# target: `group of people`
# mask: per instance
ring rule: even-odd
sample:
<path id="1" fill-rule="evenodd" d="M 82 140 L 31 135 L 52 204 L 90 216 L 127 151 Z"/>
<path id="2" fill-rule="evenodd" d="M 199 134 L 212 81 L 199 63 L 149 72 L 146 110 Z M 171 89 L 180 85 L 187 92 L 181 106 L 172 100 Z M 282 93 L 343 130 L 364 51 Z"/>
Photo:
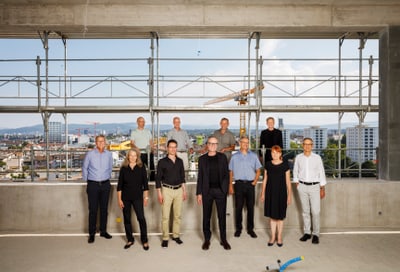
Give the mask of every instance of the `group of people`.
<path id="1" fill-rule="evenodd" d="M 262 168 L 260 157 L 249 149 L 250 142 L 248 136 L 242 136 L 239 141 L 240 150 L 232 155 L 236 142 L 234 134 L 228 129 L 229 121 L 226 117 L 220 120 L 221 128 L 208 137 L 203 155 L 198 159 L 198 177 L 196 191 L 197 203 L 202 206 L 203 216 L 202 226 L 204 238 L 202 249 L 209 250 L 211 238 L 210 224 L 213 202 L 216 206 L 221 246 L 227 250 L 231 249 L 226 233 L 226 220 L 227 198 L 230 193 L 235 196 L 235 237 L 240 237 L 243 227 L 243 209 L 245 204 L 247 212 L 246 231 L 250 237 L 257 238 L 254 228 L 255 187 L 260 177 Z M 188 198 L 185 182 L 185 172 L 188 168 L 188 153 L 194 151 L 186 131 L 180 129 L 180 117 L 173 117 L 174 128 L 168 134 L 166 147 L 167 155 L 158 162 L 154 177 L 158 201 L 162 207 L 162 247 L 167 249 L 170 236 L 170 220 L 172 211 L 172 240 L 179 244 L 183 243 L 180 234 L 182 203 Z M 144 128 L 145 122 L 143 117 L 139 117 L 137 121 L 138 127 L 131 135 L 132 149 L 128 151 L 120 170 L 117 188 L 118 204 L 123 212 L 125 230 L 127 242 L 123 248 L 127 249 L 134 244 L 131 220 L 131 206 L 135 211 L 140 228 L 142 246 L 145 251 L 149 249 L 144 208 L 148 203 L 149 198 L 148 193 L 149 189 L 146 166 L 154 167 L 147 155 L 153 146 L 151 134 Z M 292 189 L 288 162 L 282 158 L 282 132 L 274 127 L 274 118 L 268 117 L 266 121 L 267 127 L 260 135 L 260 147 L 268 150 L 265 157 L 262 187 L 259 198 L 264 204 L 264 215 L 270 218 L 271 234 L 267 246 L 272 246 L 276 243 L 279 247 L 283 246 L 282 233 L 287 207 L 292 201 Z M 293 181 L 297 187 L 302 208 L 304 232 L 299 241 L 306 241 L 312 238 L 312 243 L 319 244 L 320 218 L 320 201 L 325 195 L 326 180 L 323 165 L 320 156 L 312 152 L 313 139 L 303 138 L 303 152 L 296 157 L 293 170 Z M 83 162 L 82 173 L 83 180 L 87 181 L 87 189 L 89 208 L 89 234 L 88 243 L 93 243 L 95 239 L 97 215 L 98 208 L 100 208 L 100 236 L 110 240 L 112 236 L 106 231 L 107 219 L 107 209 L 110 190 L 110 180 L 112 168 L 112 160 L 111 153 L 105 149 L 105 137 L 100 135 L 96 137 L 96 148 L 88 152 Z"/>

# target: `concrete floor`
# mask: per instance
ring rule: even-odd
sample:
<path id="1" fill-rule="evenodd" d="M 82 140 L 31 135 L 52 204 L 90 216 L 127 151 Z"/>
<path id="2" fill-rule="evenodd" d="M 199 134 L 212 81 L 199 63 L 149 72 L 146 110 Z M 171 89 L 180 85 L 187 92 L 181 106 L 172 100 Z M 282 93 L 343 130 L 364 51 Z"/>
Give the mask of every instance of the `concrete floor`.
<path id="1" fill-rule="evenodd" d="M 297 229 L 286 229 L 284 233 L 284 246 L 280 248 L 275 245 L 271 247 L 267 246 L 268 235 L 266 230 L 256 230 L 259 238 L 253 239 L 243 232 L 241 238 L 235 238 L 232 233 L 228 233 L 228 239 L 232 247 L 231 251 L 226 251 L 220 245 L 214 231 L 211 243 L 211 247 L 207 252 L 201 249 L 202 237 L 200 232 L 183 233 L 181 237 L 185 244 L 178 245 L 171 240 L 168 249 L 161 248 L 159 234 L 149 236 L 150 251 L 144 251 L 138 241 L 137 235 L 135 245 L 127 250 L 123 249 L 125 238 L 122 234 L 114 234 L 113 239 L 109 240 L 96 236 L 95 244 L 87 244 L 87 235 L 63 236 L 16 236 L 0 235 L 0 271 L 30 271 L 34 272 L 45 271 L 57 271 L 62 272 L 83 271 L 135 271 L 212 272 L 216 271 L 243 272 L 247 271 L 257 272 L 266 271 L 266 266 L 275 265 L 278 258 L 283 263 L 295 257 L 304 256 L 304 260 L 291 265 L 284 271 L 364 271 L 399 271 L 400 263 L 400 232 L 378 234 L 374 233 L 353 234 L 347 233 L 325 233 L 321 234 L 319 245 L 313 245 L 310 241 L 302 242 L 298 240 L 302 233 Z"/>

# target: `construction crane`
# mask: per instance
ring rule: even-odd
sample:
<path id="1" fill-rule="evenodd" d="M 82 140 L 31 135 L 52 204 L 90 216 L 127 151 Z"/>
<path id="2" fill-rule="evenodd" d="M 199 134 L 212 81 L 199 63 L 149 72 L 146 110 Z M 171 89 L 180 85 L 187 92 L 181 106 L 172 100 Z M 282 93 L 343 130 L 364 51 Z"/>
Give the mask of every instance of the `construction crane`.
<path id="1" fill-rule="evenodd" d="M 239 106 L 246 105 L 247 105 L 248 101 L 250 95 L 256 92 L 257 90 L 260 91 L 264 89 L 264 84 L 263 86 L 262 81 L 259 85 L 251 89 L 244 89 L 238 92 L 237 92 L 224 96 L 210 100 L 204 103 L 204 105 L 208 105 L 217 103 L 225 101 L 232 99 L 234 99 L 234 101 L 237 101 Z M 240 137 L 246 135 L 246 112 L 240 112 Z"/>
<path id="2" fill-rule="evenodd" d="M 101 123 L 97 122 L 86 122 L 93 125 L 94 127 L 94 138 L 96 138 L 96 126 Z"/>
<path id="3" fill-rule="evenodd" d="M 81 135 L 81 130 L 83 130 L 83 131 L 89 128 L 76 128 L 78 129 L 74 129 L 78 131 L 78 137 L 82 136 Z"/>

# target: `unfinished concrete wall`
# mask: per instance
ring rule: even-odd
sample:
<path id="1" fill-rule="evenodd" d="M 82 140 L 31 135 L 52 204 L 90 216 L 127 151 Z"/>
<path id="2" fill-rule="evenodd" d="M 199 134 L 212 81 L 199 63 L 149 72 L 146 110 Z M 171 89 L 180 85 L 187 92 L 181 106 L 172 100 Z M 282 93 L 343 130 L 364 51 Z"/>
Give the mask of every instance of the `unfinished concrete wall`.
<path id="1" fill-rule="evenodd" d="M 65 184 L 40 184 L 28 183 L 24 184 L 2 183 L 0 187 L 0 234 L 15 233 L 87 233 L 87 221 L 88 216 L 86 187 L 85 183 Z M 357 180 L 349 181 L 330 182 L 327 186 L 327 197 L 322 203 L 321 223 L 322 231 L 363 229 L 361 230 L 389 229 L 400 229 L 400 200 L 398 196 L 400 192 L 400 182 Z M 201 232 L 202 209 L 196 204 L 195 189 L 195 184 L 187 184 L 189 197 L 184 206 L 182 226 L 182 232 L 189 230 L 197 230 Z M 150 200 L 149 205 L 145 210 L 149 233 L 159 233 L 161 224 L 161 208 L 157 201 L 154 184 L 150 188 Z M 117 220 L 122 217 L 122 211 L 117 207 L 116 184 L 113 183 L 109 206 L 108 230 L 113 233 L 124 233 L 123 221 Z M 286 227 L 302 229 L 301 221 L 300 205 L 296 188 L 293 184 L 294 202 L 288 209 L 287 218 L 285 222 Z M 268 229 L 268 221 L 263 215 L 263 204 L 256 200 L 255 229 Z M 228 230 L 234 230 L 233 217 L 233 196 L 228 196 L 227 223 Z M 136 233 L 138 229 L 135 215 L 133 215 L 134 228 Z M 258 184 L 257 189 L 257 198 L 262 184 Z M 215 219 L 213 225 L 217 226 Z"/>

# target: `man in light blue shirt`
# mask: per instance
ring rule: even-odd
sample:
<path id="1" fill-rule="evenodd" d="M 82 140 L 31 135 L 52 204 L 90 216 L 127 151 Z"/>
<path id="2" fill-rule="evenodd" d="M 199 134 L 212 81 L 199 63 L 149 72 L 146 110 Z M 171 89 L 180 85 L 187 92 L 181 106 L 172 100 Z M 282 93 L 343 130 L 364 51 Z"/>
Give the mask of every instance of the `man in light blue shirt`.
<path id="1" fill-rule="evenodd" d="M 246 136 L 242 136 L 240 140 L 240 151 L 232 155 L 229 165 L 230 175 L 230 183 L 229 194 L 235 194 L 235 226 L 236 230 L 234 236 L 238 238 L 241 234 L 242 228 L 242 213 L 244 202 L 246 202 L 247 212 L 247 233 L 253 238 L 258 238 L 254 230 L 254 215 L 255 193 L 255 187 L 258 181 L 260 174 L 260 169 L 262 166 L 256 154 L 249 150 L 249 138 Z M 233 187 L 233 181 L 235 181 L 235 185 Z"/>
<path id="2" fill-rule="evenodd" d="M 89 209 L 89 234 L 88 243 L 93 243 L 96 231 L 97 213 L 100 206 L 100 236 L 110 240 L 112 237 L 107 231 L 107 216 L 108 212 L 107 210 L 111 186 L 110 181 L 112 170 L 113 161 L 111 152 L 105 149 L 106 144 L 104 135 L 98 135 L 95 140 L 96 144 L 96 148 L 87 153 L 83 162 L 82 171 L 82 179 L 87 182 L 87 189 Z"/>

